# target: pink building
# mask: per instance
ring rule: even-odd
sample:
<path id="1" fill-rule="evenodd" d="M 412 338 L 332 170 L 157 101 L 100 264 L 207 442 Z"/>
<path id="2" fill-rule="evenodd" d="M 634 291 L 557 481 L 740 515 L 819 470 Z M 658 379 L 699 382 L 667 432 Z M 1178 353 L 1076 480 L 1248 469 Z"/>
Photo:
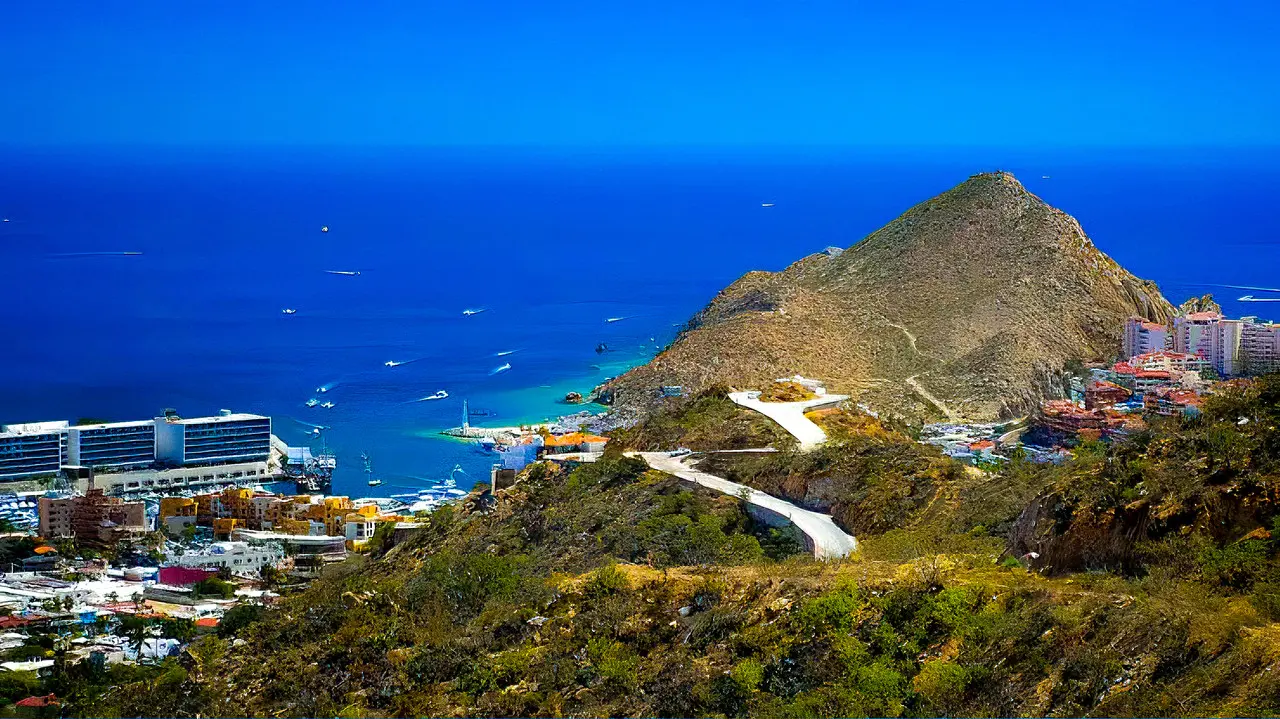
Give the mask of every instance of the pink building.
<path id="1" fill-rule="evenodd" d="M 1122 346 L 1122 359 L 1127 360 L 1140 354 L 1156 352 L 1167 349 L 1170 345 L 1170 337 L 1169 328 L 1162 324 L 1151 322 L 1139 317 L 1132 317 L 1125 321 Z"/>

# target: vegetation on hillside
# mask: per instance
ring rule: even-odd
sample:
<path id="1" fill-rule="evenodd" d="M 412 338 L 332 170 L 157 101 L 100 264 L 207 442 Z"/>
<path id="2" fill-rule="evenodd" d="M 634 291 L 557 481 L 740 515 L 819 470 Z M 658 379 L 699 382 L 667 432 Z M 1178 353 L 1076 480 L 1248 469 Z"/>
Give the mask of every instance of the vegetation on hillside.
<path id="1" fill-rule="evenodd" d="M 311 588 L 192 645 L 181 662 L 73 709 L 92 715 L 560 716 L 567 715 L 772 717 L 994 715 L 1100 715 L 1127 716 L 1274 715 L 1280 711 L 1280 546 L 1275 499 L 1280 496 L 1280 378 L 1269 377 L 1214 397 L 1201 418 L 1171 419 L 1122 444 L 1085 446 L 1074 462 L 1047 468 L 1017 460 L 997 475 L 958 471 L 896 429 L 855 415 L 819 417 L 836 436 L 831 455 L 780 453 L 773 459 L 813 478 L 838 471 L 850 506 L 882 495 L 881 509 L 901 521 L 864 529 L 860 554 L 842 562 L 815 562 L 749 520 L 738 500 L 687 487 L 611 450 L 604 461 L 565 473 L 540 464 L 495 497 L 473 494 L 464 506 L 432 515 L 430 526 L 380 557 L 355 559 L 331 569 Z M 888 476 L 910 493 L 872 492 Z M 803 462 L 832 462 L 822 471 Z"/>
<path id="2" fill-rule="evenodd" d="M 715 385 L 690 398 L 669 398 L 660 409 L 638 425 L 611 433 L 615 443 L 639 450 L 667 450 L 684 447 L 698 451 L 771 447 L 788 448 L 795 446 L 795 440 L 775 423 L 756 412 L 742 408 L 728 399 L 729 389 Z"/>

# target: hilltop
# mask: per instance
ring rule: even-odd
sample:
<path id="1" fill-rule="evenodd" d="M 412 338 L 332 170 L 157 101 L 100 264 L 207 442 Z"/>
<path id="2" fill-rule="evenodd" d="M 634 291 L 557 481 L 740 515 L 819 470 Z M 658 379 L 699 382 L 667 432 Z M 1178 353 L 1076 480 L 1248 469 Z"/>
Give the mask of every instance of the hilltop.
<path id="1" fill-rule="evenodd" d="M 1123 319 L 1135 315 L 1166 323 L 1175 311 L 1153 283 L 1135 277 L 1092 244 L 1075 219 L 1030 193 L 1009 173 L 977 174 L 954 188 L 916 206 L 845 251 L 834 248 L 801 259 L 780 272 L 750 272 L 719 293 L 657 358 L 611 382 L 603 394 L 613 399 L 621 422 L 650 413 L 661 385 L 681 385 L 692 395 L 714 385 L 751 387 L 797 373 L 823 379 L 832 391 L 849 394 L 873 407 L 916 419 L 937 418 L 995 419 L 1023 415 L 1045 397 L 1062 394 L 1063 366 L 1071 360 L 1106 360 L 1118 353 Z"/>

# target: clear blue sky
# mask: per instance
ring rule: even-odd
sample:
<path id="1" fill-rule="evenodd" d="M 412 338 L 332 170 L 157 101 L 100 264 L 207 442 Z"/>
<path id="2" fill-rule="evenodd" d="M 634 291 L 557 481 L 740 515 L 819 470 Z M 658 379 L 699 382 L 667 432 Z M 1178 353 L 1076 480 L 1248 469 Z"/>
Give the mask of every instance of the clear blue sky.
<path id="1" fill-rule="evenodd" d="M 1031 0 L 955 2 L 774 0 L 768 2 L 484 0 L 182 2 L 173 0 L 89 1 L 7 0 L 0 4 L 0 143 L 31 145 L 160 143 L 182 145 L 511 145 L 566 146 L 734 145 L 903 146 L 1253 146 L 1279 144 L 1280 2 Z"/>

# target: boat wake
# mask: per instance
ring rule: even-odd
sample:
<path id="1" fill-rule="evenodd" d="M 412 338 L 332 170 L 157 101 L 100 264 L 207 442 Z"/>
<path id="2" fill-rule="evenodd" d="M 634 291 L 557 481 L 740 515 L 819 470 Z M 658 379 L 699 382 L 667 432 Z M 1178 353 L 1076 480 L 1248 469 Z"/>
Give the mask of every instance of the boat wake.
<path id="1" fill-rule="evenodd" d="M 425 397 L 424 397 L 406 402 L 407 403 L 416 403 L 430 401 L 440 400 L 448 398 L 449 396 L 448 392 L 444 390 L 440 390 L 433 394 Z"/>

